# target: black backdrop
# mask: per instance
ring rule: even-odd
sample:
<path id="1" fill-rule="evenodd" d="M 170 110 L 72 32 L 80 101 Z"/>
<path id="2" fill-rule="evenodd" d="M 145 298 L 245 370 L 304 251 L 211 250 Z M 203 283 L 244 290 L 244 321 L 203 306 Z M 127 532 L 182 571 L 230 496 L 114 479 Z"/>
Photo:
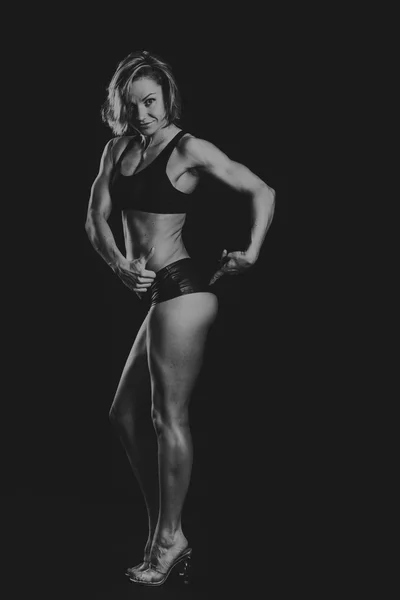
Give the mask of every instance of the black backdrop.
<path id="1" fill-rule="evenodd" d="M 223 278 L 216 285 L 220 302 L 219 317 L 210 336 L 205 364 L 191 406 L 191 421 L 195 447 L 193 477 L 186 510 L 189 519 L 204 513 L 210 530 L 232 532 L 232 522 L 226 512 L 247 517 L 246 532 L 257 531 L 262 513 L 274 514 L 273 524 L 281 528 L 288 525 L 286 506 L 292 512 L 290 493 L 297 485 L 300 473 L 295 454 L 298 409 L 295 397 L 287 391 L 291 376 L 287 369 L 291 348 L 289 326 L 289 175 L 287 170 L 290 139 L 286 73 L 283 47 L 267 48 L 260 39 L 198 44 L 187 40 L 143 34 L 132 41 L 120 38 L 71 42 L 49 55 L 48 48 L 34 50 L 35 65 L 27 75 L 28 109 L 22 97 L 21 110 L 27 114 L 22 133 L 17 137 L 12 164 L 12 195 L 21 229 L 13 237 L 20 268 L 12 268 L 12 335 L 7 349 L 15 360 L 8 373 L 15 399 L 7 405 L 13 427 L 6 427 L 7 460 L 3 476 L 7 493 L 28 497 L 53 495 L 83 503 L 100 502 L 113 506 L 133 502 L 143 511 L 127 460 L 108 423 L 108 412 L 126 356 L 146 311 L 141 303 L 113 274 L 89 244 L 84 228 L 90 186 L 97 172 L 101 151 L 112 134 L 100 120 L 100 107 L 105 98 L 105 88 L 119 60 L 133 49 L 146 49 L 159 54 L 171 63 L 183 96 L 182 128 L 212 142 L 236 161 L 242 162 L 276 190 L 276 213 L 256 266 L 243 277 Z M 250 227 L 249 207 L 244 197 L 207 178 L 198 189 L 195 212 L 188 219 L 183 236 L 191 253 L 212 272 L 223 249 L 234 250 L 244 248 Z M 118 243 L 122 244 L 120 216 L 112 213 L 110 221 Z"/>

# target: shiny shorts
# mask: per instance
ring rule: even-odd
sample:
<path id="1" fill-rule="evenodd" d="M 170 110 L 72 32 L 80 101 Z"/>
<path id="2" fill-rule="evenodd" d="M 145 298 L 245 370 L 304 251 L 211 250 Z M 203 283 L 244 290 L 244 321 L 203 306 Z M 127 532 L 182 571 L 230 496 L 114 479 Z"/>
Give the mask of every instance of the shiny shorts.
<path id="1" fill-rule="evenodd" d="M 210 288 L 208 283 L 209 279 L 199 273 L 192 258 L 185 258 L 174 262 L 160 269 L 156 274 L 156 278 L 150 288 L 150 300 L 151 306 L 182 295 L 200 292 L 209 292 L 214 293 L 212 288 Z"/>

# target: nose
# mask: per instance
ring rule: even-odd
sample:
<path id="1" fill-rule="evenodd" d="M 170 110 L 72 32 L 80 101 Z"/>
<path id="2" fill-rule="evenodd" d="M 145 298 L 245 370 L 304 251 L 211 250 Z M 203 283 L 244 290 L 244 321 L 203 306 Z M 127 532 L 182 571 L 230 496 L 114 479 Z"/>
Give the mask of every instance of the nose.
<path id="1" fill-rule="evenodd" d="M 137 118 L 140 123 L 146 122 L 147 118 L 147 111 L 146 107 L 142 106 L 140 106 L 138 107 Z"/>

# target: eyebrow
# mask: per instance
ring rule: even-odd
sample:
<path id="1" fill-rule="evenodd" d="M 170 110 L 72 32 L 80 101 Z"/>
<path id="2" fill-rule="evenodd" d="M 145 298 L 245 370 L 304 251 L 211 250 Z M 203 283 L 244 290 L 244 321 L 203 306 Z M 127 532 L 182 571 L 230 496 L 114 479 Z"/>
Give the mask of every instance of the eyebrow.
<path id="1" fill-rule="evenodd" d="M 145 97 L 141 100 L 143 101 L 146 100 L 150 95 L 154 94 L 155 96 L 155 92 L 151 92 L 153 93 L 150 93 Z"/>

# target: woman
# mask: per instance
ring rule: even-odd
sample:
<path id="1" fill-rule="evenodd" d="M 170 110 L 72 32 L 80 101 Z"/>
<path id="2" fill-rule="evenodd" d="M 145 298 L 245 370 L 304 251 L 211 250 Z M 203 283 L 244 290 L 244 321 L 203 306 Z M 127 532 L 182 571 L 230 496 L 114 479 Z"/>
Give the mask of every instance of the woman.
<path id="1" fill-rule="evenodd" d="M 208 332 L 217 315 L 218 302 L 212 286 L 222 275 L 243 273 L 255 263 L 273 215 L 274 191 L 246 167 L 231 160 L 212 144 L 181 130 L 177 125 L 180 114 L 179 92 L 170 68 L 162 59 L 147 52 L 133 52 L 119 64 L 108 88 L 108 98 L 103 108 L 103 118 L 117 136 L 106 144 L 101 160 L 100 169 L 92 187 L 87 217 L 86 228 L 91 243 L 126 286 L 140 298 L 150 296 L 150 308 L 140 328 L 124 368 L 110 412 L 110 419 L 116 428 L 143 493 L 149 517 L 149 536 L 145 547 L 143 563 L 127 570 L 131 580 L 149 585 L 162 585 L 175 565 L 188 564 L 192 552 L 181 528 L 181 514 L 190 479 L 192 460 L 192 449 L 188 418 L 189 400 L 200 370 Z M 203 172 L 209 173 L 229 186 L 248 195 L 251 199 L 253 219 L 250 245 L 243 251 L 223 252 L 219 269 L 208 282 L 197 272 L 182 240 L 182 230 L 193 192 Z M 151 416 L 157 437 L 158 458 L 152 470 L 145 465 L 136 418 L 144 381 L 151 389 Z M 113 207 L 122 212 L 126 257 L 118 249 L 107 221 Z"/>

